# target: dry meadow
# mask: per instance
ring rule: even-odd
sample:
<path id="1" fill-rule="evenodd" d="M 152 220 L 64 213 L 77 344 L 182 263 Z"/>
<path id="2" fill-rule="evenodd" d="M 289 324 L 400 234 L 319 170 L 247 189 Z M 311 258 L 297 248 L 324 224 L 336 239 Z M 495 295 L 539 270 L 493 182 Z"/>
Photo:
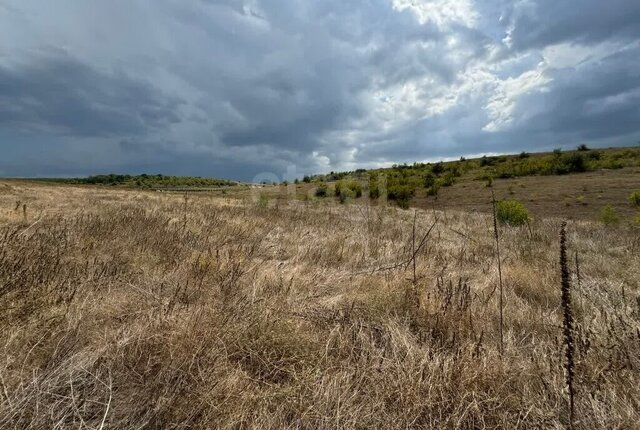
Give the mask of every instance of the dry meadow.
<path id="1" fill-rule="evenodd" d="M 501 353 L 498 269 L 491 215 L 451 210 L 412 210 L 318 201 L 271 201 L 135 191 L 43 185 L 13 181 L 0 184 L 0 428 L 278 429 L 565 428 L 569 425 L 560 298 L 559 218 L 536 218 L 528 227 L 500 227 L 500 257 L 504 296 L 503 348 Z M 627 225 L 608 227 L 588 221 L 570 221 L 567 227 L 573 302 L 575 361 L 575 429 L 633 429 L 640 423 L 640 232 Z"/>

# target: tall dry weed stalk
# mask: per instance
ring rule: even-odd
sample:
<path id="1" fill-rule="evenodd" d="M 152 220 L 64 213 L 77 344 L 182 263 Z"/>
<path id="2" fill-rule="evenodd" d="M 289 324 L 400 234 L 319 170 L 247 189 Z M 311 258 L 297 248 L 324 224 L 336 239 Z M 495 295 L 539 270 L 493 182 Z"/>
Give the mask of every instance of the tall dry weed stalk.
<path id="1" fill-rule="evenodd" d="M 573 325 L 573 316 L 571 304 L 571 293 L 570 274 L 568 266 L 566 243 L 566 220 L 561 223 L 560 236 L 560 257 L 561 279 L 561 300 L 563 311 L 563 333 L 565 348 L 565 355 L 566 361 L 565 365 L 566 377 L 566 381 L 569 399 L 569 428 L 573 428 L 574 420 L 574 377 L 575 373 L 574 350 Z"/>
<path id="2" fill-rule="evenodd" d="M 496 202 L 494 193 L 492 189 L 492 203 L 493 215 L 494 237 L 496 245 L 496 250 L 498 267 L 499 283 L 499 313 L 500 317 L 499 322 L 499 346 L 500 354 L 504 353 L 503 334 L 503 287 L 502 278 L 501 261 L 499 241 L 499 235 L 497 223 Z"/>
<path id="3" fill-rule="evenodd" d="M 412 282 L 414 287 L 414 289 L 417 281 L 416 274 L 416 252 L 415 248 L 416 242 L 416 227 L 417 215 L 417 211 L 418 210 L 414 211 L 414 216 L 412 230 L 412 253 L 413 269 L 413 273 Z"/>
<path id="4" fill-rule="evenodd" d="M 579 255 L 577 249 L 575 252 L 575 263 L 576 277 L 578 288 L 582 287 L 581 286 L 581 275 L 580 268 Z"/>

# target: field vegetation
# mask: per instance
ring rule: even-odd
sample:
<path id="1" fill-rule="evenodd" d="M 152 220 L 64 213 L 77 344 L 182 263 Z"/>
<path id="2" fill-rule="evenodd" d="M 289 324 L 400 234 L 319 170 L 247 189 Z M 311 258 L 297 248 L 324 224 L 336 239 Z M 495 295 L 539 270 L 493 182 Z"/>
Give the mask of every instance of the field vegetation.
<path id="1" fill-rule="evenodd" d="M 461 159 L 456 161 L 395 165 L 391 168 L 368 170 L 361 169 L 349 172 L 332 172 L 326 175 L 317 175 L 305 178 L 306 183 L 345 182 L 360 182 L 373 200 L 383 195 L 403 208 L 418 205 L 426 198 L 437 199 L 443 189 L 462 183 L 481 182 L 487 187 L 492 187 L 495 180 L 502 180 L 541 176 L 561 176 L 587 172 L 624 170 L 640 168 L 640 148 L 590 149 L 582 144 L 573 151 L 556 150 L 550 153 L 531 154 L 524 152 L 516 155 L 486 156 L 474 159 Z"/>
<path id="2" fill-rule="evenodd" d="M 640 418 L 640 231 L 625 222 L 606 226 L 596 221 L 568 221 L 560 268 L 560 218 L 532 216 L 524 226 L 496 223 L 490 214 L 452 209 L 404 210 L 360 198 L 360 204 L 338 204 L 338 199 L 276 200 L 263 193 L 237 198 L 201 193 L 188 195 L 122 189 L 9 181 L 0 183 L 0 340 L 0 428 L 298 429 L 523 428 L 636 428 Z M 309 181 L 310 192 L 323 186 L 328 195 L 333 189 Z"/>
<path id="3" fill-rule="evenodd" d="M 237 184 L 237 182 L 221 179 L 184 176 L 169 176 L 160 174 L 152 175 L 144 174 L 138 175 L 116 174 L 109 174 L 107 175 L 101 175 L 91 176 L 84 178 L 51 178 L 39 179 L 39 181 L 70 184 L 93 185 L 116 186 L 130 188 L 162 189 L 181 188 L 192 187 L 190 188 L 211 187 L 231 186 Z"/>

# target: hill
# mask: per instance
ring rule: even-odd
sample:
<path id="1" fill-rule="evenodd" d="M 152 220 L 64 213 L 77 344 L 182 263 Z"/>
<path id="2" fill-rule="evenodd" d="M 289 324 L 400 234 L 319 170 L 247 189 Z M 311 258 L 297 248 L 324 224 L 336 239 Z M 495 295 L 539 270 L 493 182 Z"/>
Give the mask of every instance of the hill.
<path id="1" fill-rule="evenodd" d="M 492 190 L 498 199 L 515 199 L 524 202 L 536 216 L 560 216 L 579 219 L 596 219 L 604 206 L 611 205 L 624 216 L 634 216 L 635 210 L 628 202 L 629 194 L 640 189 L 640 147 L 597 149 L 580 148 L 573 151 L 556 151 L 548 153 L 523 153 L 511 155 L 493 156 L 444 162 L 395 165 L 389 168 L 332 173 L 304 177 L 302 181 L 296 181 L 297 197 L 304 199 L 319 199 L 334 198 L 339 201 L 377 205 L 390 203 L 403 208 L 413 207 L 442 209 L 460 209 L 486 212 L 491 210 L 491 196 Z M 292 192 L 276 188 L 264 194 L 286 199 Z"/>

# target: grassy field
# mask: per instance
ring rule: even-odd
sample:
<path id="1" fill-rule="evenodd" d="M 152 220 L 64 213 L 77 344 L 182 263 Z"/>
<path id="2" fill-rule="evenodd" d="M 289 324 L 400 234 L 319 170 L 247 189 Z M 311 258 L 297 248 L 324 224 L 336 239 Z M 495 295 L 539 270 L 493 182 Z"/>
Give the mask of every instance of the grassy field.
<path id="1" fill-rule="evenodd" d="M 446 210 L 406 210 L 378 205 L 337 203 L 335 199 L 262 199 L 266 189 L 244 190 L 232 199 L 210 193 L 182 194 L 0 180 L 0 343 L 0 428 L 184 428 L 258 429 L 557 428 L 567 428 L 569 412 L 566 386 L 559 262 L 559 217 L 536 216 L 527 227 L 499 226 L 500 266 L 504 292 L 503 349 L 500 345 L 499 275 L 492 216 L 450 205 Z M 573 317 L 575 428 L 636 428 L 640 418 L 640 231 L 624 223 L 614 226 L 576 219 L 567 225 Z M 536 202 L 551 200 L 552 187 L 541 187 Z M 526 180 L 521 195 L 535 192 Z"/>
<path id="2" fill-rule="evenodd" d="M 278 184 L 251 184 L 211 178 L 152 175 L 128 175 L 114 174 L 77 178 L 37 179 L 41 182 L 50 185 L 85 185 L 124 189 L 151 190 L 178 193 L 202 193 L 225 198 L 255 199 L 257 191 L 265 198 L 285 202 L 292 199 L 305 200 L 332 200 L 367 205 L 394 205 L 407 209 L 411 207 L 426 209 L 490 212 L 492 192 L 499 199 L 513 199 L 523 202 L 534 217 L 561 217 L 569 219 L 597 220 L 605 206 L 611 206 L 620 220 L 634 223 L 637 216 L 635 209 L 628 201 L 631 192 L 640 192 L 640 147 L 605 148 L 593 149 L 582 147 L 572 151 L 556 151 L 548 153 L 523 153 L 435 163 L 415 163 L 411 165 L 395 165 L 389 168 L 340 172 L 310 176 Z"/>

